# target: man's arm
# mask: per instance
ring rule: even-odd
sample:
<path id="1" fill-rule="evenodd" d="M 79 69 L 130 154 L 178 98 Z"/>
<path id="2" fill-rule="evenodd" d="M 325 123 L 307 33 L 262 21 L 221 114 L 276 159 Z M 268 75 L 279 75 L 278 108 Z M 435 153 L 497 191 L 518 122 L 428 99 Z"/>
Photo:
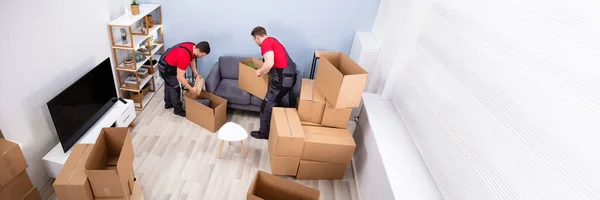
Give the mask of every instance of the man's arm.
<path id="1" fill-rule="evenodd" d="M 260 73 L 260 75 L 265 74 L 267 74 L 273 66 L 274 64 L 274 52 L 272 51 L 267 51 L 263 56 L 263 57 L 265 61 L 263 64 L 263 65 L 258 71 L 257 69 L 257 73 Z"/>
<path id="2" fill-rule="evenodd" d="M 190 63 L 190 66 L 192 70 L 194 77 L 200 76 L 199 75 L 199 74 L 197 70 L 196 60 L 192 60 Z"/>
<path id="3" fill-rule="evenodd" d="M 177 80 L 183 85 L 191 91 L 197 93 L 198 95 L 199 91 L 195 88 L 194 88 L 189 84 L 185 78 L 185 70 L 177 69 Z"/>

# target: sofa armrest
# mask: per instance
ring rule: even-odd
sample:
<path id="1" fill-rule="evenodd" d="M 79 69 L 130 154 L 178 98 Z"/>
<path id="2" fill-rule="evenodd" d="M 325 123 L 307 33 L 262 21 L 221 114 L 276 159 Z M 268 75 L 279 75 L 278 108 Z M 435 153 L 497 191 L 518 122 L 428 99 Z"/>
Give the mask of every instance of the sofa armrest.
<path id="1" fill-rule="evenodd" d="M 211 93 L 214 93 L 217 87 L 220 82 L 221 78 L 219 67 L 219 62 L 216 62 L 213 66 L 208 76 L 205 81 L 206 86 L 206 90 Z"/>

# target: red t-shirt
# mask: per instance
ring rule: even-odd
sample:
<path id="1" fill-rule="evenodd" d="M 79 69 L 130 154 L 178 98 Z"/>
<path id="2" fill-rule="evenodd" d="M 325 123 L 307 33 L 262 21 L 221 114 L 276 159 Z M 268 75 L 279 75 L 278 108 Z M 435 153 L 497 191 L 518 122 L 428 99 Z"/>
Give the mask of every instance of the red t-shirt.
<path id="1" fill-rule="evenodd" d="M 273 67 L 276 68 L 286 68 L 288 65 L 288 61 L 286 51 L 282 44 L 274 38 L 270 37 L 268 37 L 262 42 L 261 47 L 261 54 L 264 56 L 265 53 L 269 51 L 273 51 L 274 55 L 274 63 Z"/>
<path id="2" fill-rule="evenodd" d="M 194 45 L 193 43 L 184 43 L 178 46 L 180 46 L 186 48 L 191 52 L 192 56 L 190 60 L 190 53 L 184 49 L 179 47 L 173 48 L 169 54 L 164 58 L 167 63 L 168 64 L 172 66 L 177 66 L 177 68 L 185 71 L 190 64 L 191 60 L 197 59 L 193 53 L 193 49 Z"/>

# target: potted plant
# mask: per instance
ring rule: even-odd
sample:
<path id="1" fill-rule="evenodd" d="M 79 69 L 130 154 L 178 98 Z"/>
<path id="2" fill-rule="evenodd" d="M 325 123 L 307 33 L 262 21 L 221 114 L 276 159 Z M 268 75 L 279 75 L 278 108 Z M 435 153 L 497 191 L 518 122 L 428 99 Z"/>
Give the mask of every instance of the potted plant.
<path id="1" fill-rule="evenodd" d="M 133 0 L 131 4 L 131 11 L 133 15 L 137 15 L 140 14 L 139 8 L 139 4 L 138 4 L 137 0 Z"/>

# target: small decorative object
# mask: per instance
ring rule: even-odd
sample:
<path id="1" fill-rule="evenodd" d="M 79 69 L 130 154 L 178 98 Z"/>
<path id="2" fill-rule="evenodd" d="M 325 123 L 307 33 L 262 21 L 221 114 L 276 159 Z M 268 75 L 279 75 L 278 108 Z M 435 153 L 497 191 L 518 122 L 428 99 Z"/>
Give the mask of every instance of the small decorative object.
<path id="1" fill-rule="evenodd" d="M 133 15 L 137 15 L 140 14 L 139 7 L 139 3 L 138 5 L 137 0 L 133 0 L 131 4 L 131 12 Z"/>
<path id="2" fill-rule="evenodd" d="M 155 21 L 153 19 L 152 15 L 147 15 L 146 17 L 145 15 L 142 25 L 145 27 L 151 27 L 155 25 Z"/>
<path id="3" fill-rule="evenodd" d="M 120 30 L 121 34 L 121 39 L 123 44 L 125 45 L 129 43 L 127 39 L 127 32 L 125 28 L 121 28 Z"/>
<path id="4" fill-rule="evenodd" d="M 130 57 L 128 58 L 123 61 L 123 65 L 128 68 L 133 68 L 133 64 L 134 62 L 132 58 Z"/>
<path id="5" fill-rule="evenodd" d="M 144 58 L 144 56 L 139 54 L 136 54 L 135 57 L 135 61 L 138 62 L 142 61 Z"/>
<path id="6" fill-rule="evenodd" d="M 147 34 L 147 30 L 144 24 L 144 21 L 141 21 L 140 24 L 141 29 L 142 33 Z"/>

